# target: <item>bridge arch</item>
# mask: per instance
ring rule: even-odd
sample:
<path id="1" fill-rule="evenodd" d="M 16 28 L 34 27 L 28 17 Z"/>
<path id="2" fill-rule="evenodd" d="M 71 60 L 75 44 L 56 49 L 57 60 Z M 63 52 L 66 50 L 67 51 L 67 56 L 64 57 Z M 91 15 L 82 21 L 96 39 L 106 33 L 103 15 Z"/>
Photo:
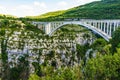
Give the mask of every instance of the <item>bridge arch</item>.
<path id="1" fill-rule="evenodd" d="M 81 19 L 78 21 L 61 21 L 47 22 L 34 22 L 33 20 L 32 24 L 34 25 L 38 24 L 38 28 L 43 30 L 45 33 L 46 34 L 50 36 L 54 33 L 52 32 L 54 32 L 58 29 L 64 25 L 69 24 L 77 24 L 85 27 L 96 33 L 102 37 L 106 40 L 109 41 L 109 39 L 113 38 L 111 36 L 114 31 L 119 27 L 120 27 L 120 20 L 100 20 L 86 19 Z M 42 25 L 43 28 L 41 28 Z"/>
<path id="2" fill-rule="evenodd" d="M 102 37 L 107 41 L 110 41 L 108 40 L 112 37 L 109 36 L 104 32 L 93 26 L 84 22 L 85 23 L 81 22 L 66 22 L 56 27 L 52 30 L 51 29 L 50 33 L 47 35 L 52 36 L 55 31 L 57 31 L 57 30 L 65 25 L 72 24 L 74 24 L 82 26 L 96 33 Z"/>

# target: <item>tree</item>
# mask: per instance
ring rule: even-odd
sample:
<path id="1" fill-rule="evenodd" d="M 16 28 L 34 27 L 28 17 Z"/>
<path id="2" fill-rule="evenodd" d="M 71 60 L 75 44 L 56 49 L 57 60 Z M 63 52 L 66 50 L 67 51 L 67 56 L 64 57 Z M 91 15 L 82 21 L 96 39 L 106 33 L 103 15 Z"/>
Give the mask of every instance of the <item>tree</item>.
<path id="1" fill-rule="evenodd" d="M 9 72 L 10 70 L 9 78 L 6 80 L 15 80 L 13 79 L 20 80 L 28 80 L 29 76 L 29 62 L 27 58 L 30 57 L 26 54 L 23 55 L 18 58 L 18 62 L 16 66 L 11 68 L 10 68 Z"/>
<path id="2" fill-rule="evenodd" d="M 120 69 L 120 49 L 118 49 L 117 53 L 116 53 L 113 55 L 98 56 L 95 58 L 89 59 L 84 69 L 85 76 L 86 80 L 119 80 L 120 78 L 120 73 L 119 75 Z M 100 52 L 99 54 L 101 54 Z"/>
<path id="3" fill-rule="evenodd" d="M 112 34 L 112 38 L 110 42 L 112 46 L 111 48 L 112 52 L 112 55 L 115 51 L 116 53 L 116 49 L 120 43 L 120 28 L 119 28 Z"/>
<path id="4" fill-rule="evenodd" d="M 100 38 L 96 40 L 91 46 L 94 50 L 99 50 L 97 51 L 101 52 L 103 48 L 107 43 L 104 39 Z"/>
<path id="5" fill-rule="evenodd" d="M 82 45 L 77 44 L 76 46 L 77 50 L 77 53 L 78 62 L 79 64 L 81 58 L 84 62 L 84 66 L 86 63 L 86 56 L 85 58 L 86 53 L 89 48 L 89 45 L 88 44 Z"/>
<path id="6" fill-rule="evenodd" d="M 7 80 L 9 74 L 8 71 L 9 67 L 8 62 L 8 58 L 7 49 L 8 41 L 10 37 L 13 32 L 14 31 L 12 31 L 8 28 L 9 26 L 9 21 L 8 20 L 5 20 L 1 21 L 1 27 L 3 28 L 0 28 L 0 38 L 1 50 L 2 64 L 2 69 L 3 67 L 2 72 L 2 80 Z"/>

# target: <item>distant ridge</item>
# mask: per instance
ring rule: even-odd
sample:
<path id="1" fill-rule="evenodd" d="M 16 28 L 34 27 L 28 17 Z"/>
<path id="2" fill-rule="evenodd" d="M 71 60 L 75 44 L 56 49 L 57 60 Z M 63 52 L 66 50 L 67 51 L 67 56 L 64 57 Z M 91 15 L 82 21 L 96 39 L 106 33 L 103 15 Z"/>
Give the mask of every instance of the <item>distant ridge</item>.
<path id="1" fill-rule="evenodd" d="M 87 4 L 80 6 L 79 6 L 66 10 L 51 12 L 37 16 L 29 16 L 25 18 L 36 19 L 42 21 L 50 21 L 48 20 L 52 21 L 57 20 L 62 20 L 68 18 L 75 18 L 90 19 L 120 19 L 120 0 L 100 0 L 102 1 L 97 1 Z"/>
<path id="2" fill-rule="evenodd" d="M 46 18 L 51 17 L 58 16 L 62 14 L 64 14 L 65 10 L 61 10 L 59 11 L 49 12 L 41 15 L 35 16 L 25 16 L 28 18 Z"/>
<path id="3" fill-rule="evenodd" d="M 0 14 L 0 18 L 19 18 L 16 16 L 11 15 L 7 14 L 9 15 L 4 14 Z"/>

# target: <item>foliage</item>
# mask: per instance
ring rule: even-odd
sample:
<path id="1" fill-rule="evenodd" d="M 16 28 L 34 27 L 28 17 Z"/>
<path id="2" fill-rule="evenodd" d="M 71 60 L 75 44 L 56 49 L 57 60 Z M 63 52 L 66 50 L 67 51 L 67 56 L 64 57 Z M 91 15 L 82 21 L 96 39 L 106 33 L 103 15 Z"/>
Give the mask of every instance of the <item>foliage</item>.
<path id="1" fill-rule="evenodd" d="M 2 67 L 2 71 L 0 73 L 3 73 L 0 76 L 2 80 L 14 80 L 14 79 L 18 80 L 22 79 L 23 80 L 27 80 L 27 79 L 29 75 L 29 68 L 28 64 L 29 65 L 28 61 L 26 61 L 28 56 L 24 55 L 26 56 L 21 56 L 20 58 L 16 57 L 18 58 L 18 63 L 16 64 L 9 62 L 10 59 L 8 57 L 8 50 L 11 49 L 15 49 L 15 48 L 10 48 L 11 47 L 16 47 L 17 50 L 18 46 L 19 46 L 19 50 L 20 48 L 23 49 L 25 45 L 24 43 L 28 44 L 27 43 L 26 41 L 30 40 L 27 38 L 32 36 L 32 35 L 30 36 L 30 31 L 38 34 L 41 33 L 40 30 L 37 29 L 37 27 L 35 27 L 32 25 L 28 25 L 28 27 L 26 22 L 26 24 L 25 24 L 20 21 L 19 21 L 4 19 L 5 20 L 1 20 L 0 35 L 0 56 L 1 56 L 0 60 L 2 64 L 2 65 L 0 63 L 0 68 Z M 18 44 L 16 45 L 15 41 L 14 43 L 14 39 L 13 35 L 16 35 L 20 37 L 20 38 L 16 40 L 18 40 Z M 32 26 L 33 28 L 35 30 L 31 30 L 33 29 L 31 28 Z M 30 28 L 28 28 L 29 26 L 31 27 Z M 12 56 L 13 57 L 16 55 Z M 36 30 L 36 33 L 35 31 Z M 17 32 L 19 33 L 16 33 Z M 26 34 L 28 35 L 25 35 Z M 13 43 L 10 43 L 11 42 Z"/>
<path id="2" fill-rule="evenodd" d="M 76 7 L 63 11 L 60 11 L 60 13 L 58 13 L 59 11 L 56 12 L 52 12 L 44 14 L 40 16 L 35 16 L 31 18 L 32 17 L 27 17 L 27 19 L 32 19 L 42 21 L 56 21 L 60 20 L 58 21 L 62 20 L 71 19 L 77 18 L 82 19 L 120 19 L 120 15 L 119 17 L 120 12 L 119 7 L 120 9 L 120 1 L 118 0 L 103 0 L 101 1 L 96 1 L 91 3 Z"/>
<path id="3" fill-rule="evenodd" d="M 84 37 L 84 40 L 88 40 L 91 36 L 86 33 L 86 29 L 85 29 L 81 27 L 78 28 L 78 25 L 66 25 L 66 27 L 61 29 L 62 30 L 58 30 L 59 36 L 55 37 L 56 38 L 46 36 L 42 35 L 42 36 L 38 34 L 43 34 L 37 27 L 32 25 L 28 22 L 24 21 L 21 22 L 21 21 L 16 22 L 8 20 L 2 20 L 1 22 L 0 35 L 0 39 L 1 43 L 0 43 L 2 55 L 1 56 L 3 60 L 3 63 L 6 63 L 2 66 L 6 69 L 7 74 L 4 72 L 2 73 L 6 75 L 3 77 L 7 78 L 7 80 L 15 80 L 13 79 L 20 80 L 30 80 L 114 80 L 112 79 L 119 80 L 120 78 L 120 73 L 119 75 L 120 69 L 120 51 L 119 46 L 120 48 L 120 43 L 117 43 L 119 44 L 114 47 L 119 49 L 118 50 L 114 55 L 111 55 L 110 52 L 111 43 L 108 44 L 105 40 L 101 39 L 97 39 L 90 47 L 90 45 L 87 41 L 87 43 L 83 45 L 78 44 L 76 45 L 76 49 L 72 49 L 73 46 L 73 45 L 70 46 L 70 49 L 69 48 L 67 49 L 65 44 L 70 40 L 71 40 L 71 44 L 75 43 L 74 42 L 75 36 L 77 36 L 76 33 L 84 32 L 85 34 L 81 36 Z M 57 38 L 61 40 L 68 40 L 63 43 L 58 41 L 57 45 L 58 44 L 60 43 L 61 52 L 63 53 L 62 50 L 66 50 L 65 59 L 62 64 L 65 64 L 58 68 L 58 62 L 63 62 L 62 61 L 63 60 L 59 58 L 61 57 L 60 55 L 62 54 L 57 54 L 57 51 L 56 44 L 52 44 L 54 45 L 49 47 L 51 47 L 52 48 L 48 51 L 48 47 L 47 47 L 49 44 L 45 46 L 48 52 L 44 52 L 46 53 L 42 54 L 43 50 L 43 48 L 35 48 L 32 50 L 31 48 L 31 52 L 36 54 L 33 55 L 38 55 L 37 58 L 36 58 L 32 56 L 32 58 L 35 58 L 35 60 L 33 60 L 32 66 L 35 68 L 34 73 L 32 73 L 29 77 L 30 65 L 29 67 L 28 57 L 30 56 L 26 55 L 22 56 L 18 58 L 18 64 L 12 64 L 15 65 L 11 67 L 11 64 L 13 63 L 5 64 L 8 63 L 7 47 L 8 48 L 11 46 L 8 46 L 8 40 L 14 40 L 14 38 L 12 39 L 11 37 L 15 30 L 16 31 L 21 31 L 21 34 L 17 34 L 19 38 L 18 39 L 18 45 L 17 43 L 14 47 L 18 46 L 20 47 L 18 48 L 23 50 L 26 44 L 28 46 L 33 43 L 34 44 L 38 47 L 40 39 L 43 39 L 43 43 L 46 40 L 51 40 L 50 43 L 50 45 L 51 45 L 53 39 Z M 98 51 L 98 53 L 96 57 L 91 57 L 91 59 L 86 60 L 85 57 L 86 53 L 90 48 L 94 48 L 93 49 Z M 78 59 L 78 58 L 82 60 L 79 64 L 73 64 L 73 66 L 71 66 L 70 67 L 69 62 L 73 60 L 74 57 Z M 114 37 L 111 41 L 115 42 L 116 38 L 119 38 L 119 29 L 118 32 L 113 34 L 114 35 L 116 36 L 114 40 Z M 45 60 L 43 64 L 40 60 L 41 58 Z M 106 53 L 105 55 L 101 55 L 102 53 Z M 16 41 L 11 44 L 14 45 Z M 70 50 L 72 48 L 71 52 L 69 52 Z M 68 59 L 69 60 L 69 59 L 71 60 L 67 62 Z M 82 65 L 82 61 L 84 61 L 84 62 Z M 31 42 L 31 43 L 28 42 L 31 40 Z M 34 46 L 34 45 L 30 45 L 30 46 Z M 57 59 L 58 60 L 60 61 L 57 62 Z M 66 64 L 64 61 L 66 60 Z M 77 63 L 76 59 L 73 63 L 76 61 Z M 36 40 L 33 40 L 31 39 L 35 39 Z M 3 79 L 1 80 L 5 80 L 6 79 Z M 5 77 L 8 76 L 10 77 Z"/>
<path id="4" fill-rule="evenodd" d="M 9 76 L 10 75 L 7 80 L 12 80 L 16 79 L 17 80 L 22 80 L 20 79 L 24 80 L 28 80 L 29 76 L 29 64 L 28 59 L 27 61 L 28 55 L 26 54 L 24 55 L 19 57 L 18 61 L 19 63 L 18 62 L 17 66 L 10 68 L 9 72 L 10 70 L 9 74 L 10 72 Z"/>
<path id="5" fill-rule="evenodd" d="M 35 74 L 31 74 L 29 78 L 29 80 L 40 80 L 40 77 Z"/>
<path id="6" fill-rule="evenodd" d="M 9 75 L 7 71 L 8 71 L 9 67 L 8 62 L 7 47 L 8 41 L 11 34 L 11 30 L 8 34 L 7 31 L 10 31 L 3 28 L 1 28 L 0 31 L 0 42 L 1 54 L 2 68 L 3 68 L 2 79 L 7 79 L 5 78 Z M 0 27 L 2 27 L 6 25 L 8 28 L 9 21 L 5 20 L 0 23 L 4 23 L 0 25 L 2 26 Z"/>
<path id="7" fill-rule="evenodd" d="M 18 18 L 17 17 L 12 15 L 8 15 L 0 14 L 0 19 L 10 19 L 14 20 Z"/>
<path id="8" fill-rule="evenodd" d="M 120 28 L 118 28 L 112 35 L 111 43 L 112 47 L 111 50 L 112 48 L 112 53 L 116 52 L 116 48 L 120 46 L 118 46 L 120 43 Z"/>
<path id="9" fill-rule="evenodd" d="M 89 59 L 84 69 L 85 71 L 84 70 L 86 80 L 119 80 L 120 78 L 119 71 L 120 73 L 120 54 L 119 49 L 117 53 L 116 53 L 112 56 L 113 55 L 109 55 L 101 56 L 102 57 L 98 56 L 95 58 Z"/>
<path id="10" fill-rule="evenodd" d="M 38 80 L 81 80 L 83 78 L 82 75 L 80 66 L 74 67 L 73 68 L 67 67 L 66 68 L 64 67 L 60 69 L 58 69 L 55 71 L 53 70 L 51 66 L 47 67 L 46 66 L 45 72 L 46 70 L 46 75 L 41 77 L 39 77 L 35 74 L 32 74 L 29 79 L 30 80 L 35 80 L 33 79 Z"/>
<path id="11" fill-rule="evenodd" d="M 76 45 L 77 51 L 77 57 L 84 59 L 85 58 L 85 54 L 88 49 L 89 49 L 89 45 L 88 44 L 84 45 L 80 45 L 78 44 Z"/>
<path id="12" fill-rule="evenodd" d="M 62 14 L 66 11 L 64 10 L 59 10 L 61 11 L 49 12 L 48 13 L 37 16 L 25 16 L 28 18 L 34 18 L 32 19 L 37 18 L 45 18 L 57 16 Z"/>
<path id="13" fill-rule="evenodd" d="M 103 48 L 107 43 L 104 39 L 100 38 L 96 40 L 95 41 L 92 45 L 91 45 L 94 50 L 96 50 L 101 51 Z"/>

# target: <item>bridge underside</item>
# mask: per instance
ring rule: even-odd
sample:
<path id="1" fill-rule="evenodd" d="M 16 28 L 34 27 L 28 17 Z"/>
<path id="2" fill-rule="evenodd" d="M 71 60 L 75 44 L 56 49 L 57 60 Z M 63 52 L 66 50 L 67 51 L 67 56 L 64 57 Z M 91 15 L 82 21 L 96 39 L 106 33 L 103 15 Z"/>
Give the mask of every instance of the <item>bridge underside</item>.
<path id="1" fill-rule="evenodd" d="M 55 31 L 57 31 L 57 30 L 65 25 L 72 24 L 76 24 L 84 27 L 96 33 L 102 37 L 107 41 L 110 41 L 108 40 L 112 38 L 111 37 L 105 33 L 98 29 L 93 26 L 86 24 L 84 24 L 80 23 L 82 24 L 78 23 L 66 23 L 68 24 L 64 24 L 60 25 L 52 30 L 52 31 L 47 35 L 52 36 Z"/>

